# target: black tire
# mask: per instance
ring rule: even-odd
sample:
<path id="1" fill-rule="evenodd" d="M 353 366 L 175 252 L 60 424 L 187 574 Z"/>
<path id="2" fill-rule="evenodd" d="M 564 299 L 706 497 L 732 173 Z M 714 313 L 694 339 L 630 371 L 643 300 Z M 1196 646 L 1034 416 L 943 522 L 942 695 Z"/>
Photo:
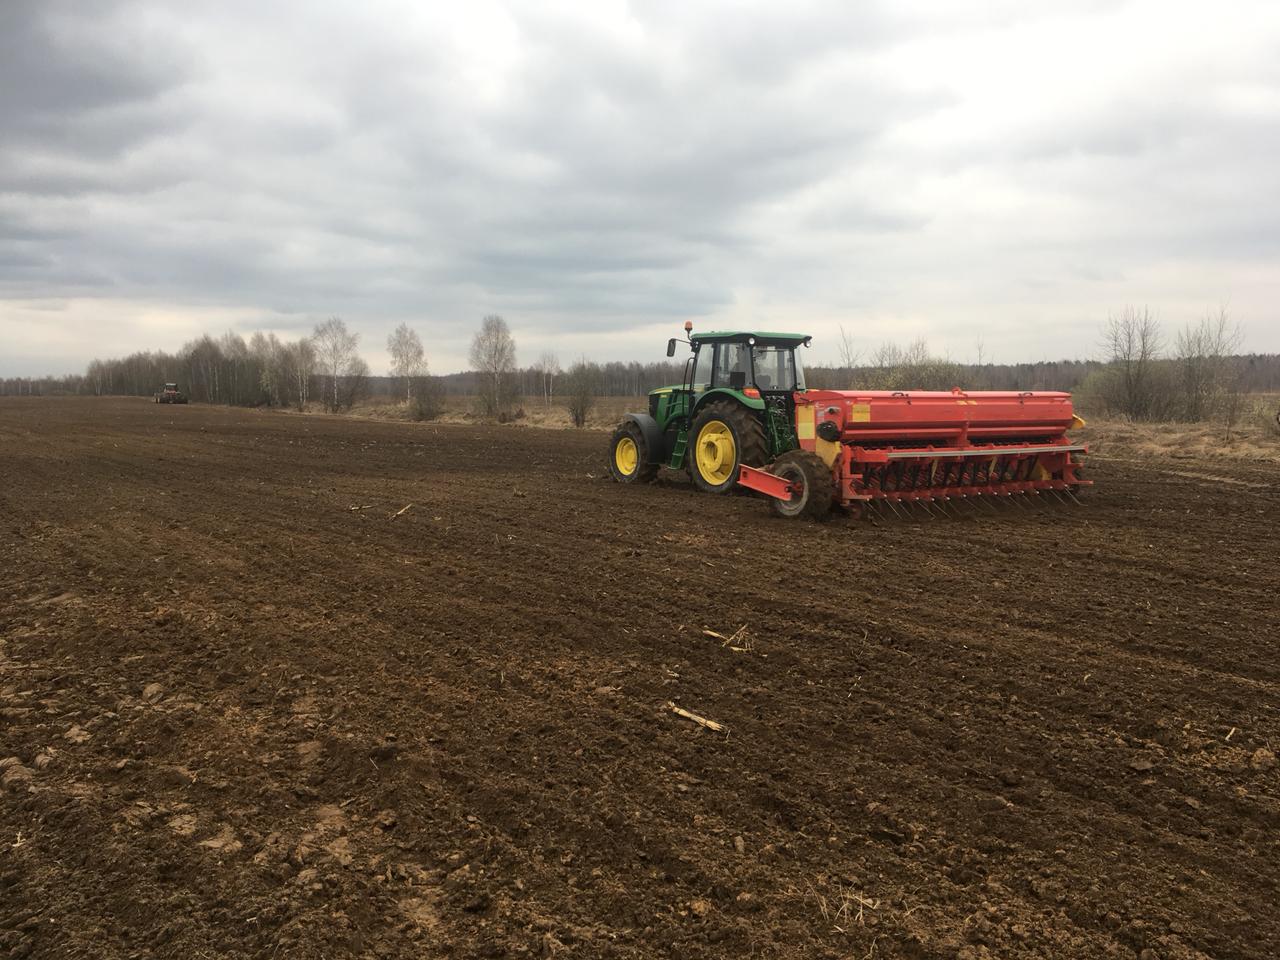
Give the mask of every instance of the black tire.
<path id="1" fill-rule="evenodd" d="M 693 483 L 703 492 L 721 494 L 733 491 L 737 484 L 739 468 L 743 464 L 755 467 L 762 467 L 769 459 L 763 424 L 758 416 L 743 406 L 730 400 L 709 402 L 694 418 L 686 454 Z M 698 457 L 700 439 L 704 430 L 714 424 L 723 424 L 732 436 L 734 448 L 732 462 L 725 463 L 717 476 L 704 476 Z"/>
<path id="2" fill-rule="evenodd" d="M 803 450 L 793 450 L 782 455 L 767 468 L 770 473 L 801 485 L 801 493 L 786 502 L 770 497 L 770 507 L 777 516 L 788 518 L 806 517 L 818 521 L 824 521 L 829 518 L 835 498 L 835 483 L 831 468 L 815 453 Z"/>
<path id="3" fill-rule="evenodd" d="M 658 465 L 649 462 L 649 453 L 642 430 L 633 422 L 628 421 L 621 424 L 612 435 L 609 448 L 608 464 L 610 475 L 619 483 L 642 483 L 652 481 L 658 472 Z M 625 455 L 625 442 L 631 443 L 635 459 L 634 465 L 627 469 L 631 459 Z M 624 446 L 624 454 L 620 456 L 619 446 Z"/>

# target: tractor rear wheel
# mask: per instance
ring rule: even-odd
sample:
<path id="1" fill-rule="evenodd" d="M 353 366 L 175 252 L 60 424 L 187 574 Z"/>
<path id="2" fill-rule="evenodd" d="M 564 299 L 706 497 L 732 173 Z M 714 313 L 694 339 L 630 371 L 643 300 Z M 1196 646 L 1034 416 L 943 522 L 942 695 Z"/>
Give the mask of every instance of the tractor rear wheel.
<path id="1" fill-rule="evenodd" d="M 768 472 L 783 478 L 800 487 L 800 491 L 787 500 L 770 498 L 770 507 L 776 515 L 787 518 L 807 517 L 821 522 L 829 518 L 835 496 L 835 484 L 831 469 L 821 457 L 811 451 L 794 450 L 783 454 L 768 467 Z"/>
<path id="2" fill-rule="evenodd" d="M 625 422 L 616 429 L 611 439 L 608 465 L 611 476 L 618 482 L 627 483 L 650 482 L 658 473 L 658 466 L 649 462 L 648 451 L 642 431 L 635 423 Z"/>
<path id="3" fill-rule="evenodd" d="M 691 440 L 688 452 L 691 462 L 691 476 L 696 486 L 704 492 L 725 493 L 735 489 L 742 464 L 760 468 L 769 460 L 764 430 L 761 420 L 745 407 L 731 401 L 712 401 L 695 417 L 690 433 Z"/>

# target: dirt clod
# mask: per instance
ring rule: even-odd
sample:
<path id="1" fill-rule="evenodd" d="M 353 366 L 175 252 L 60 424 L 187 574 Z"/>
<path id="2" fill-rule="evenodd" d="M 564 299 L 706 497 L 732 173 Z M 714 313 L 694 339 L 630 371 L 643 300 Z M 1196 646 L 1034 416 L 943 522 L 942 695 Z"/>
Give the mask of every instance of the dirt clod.
<path id="1" fill-rule="evenodd" d="M 0 775 L 0 787 L 9 790 L 16 790 L 22 788 L 33 779 L 34 774 L 30 769 L 20 763 L 14 762 L 4 768 Z M 16 758 L 9 758 L 15 761 Z"/>

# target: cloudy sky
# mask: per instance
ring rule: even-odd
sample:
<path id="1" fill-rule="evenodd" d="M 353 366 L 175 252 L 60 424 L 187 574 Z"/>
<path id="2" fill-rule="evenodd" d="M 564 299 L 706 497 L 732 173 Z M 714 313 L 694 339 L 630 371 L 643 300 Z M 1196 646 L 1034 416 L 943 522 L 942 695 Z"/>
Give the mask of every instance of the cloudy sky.
<path id="1" fill-rule="evenodd" d="M 404 0 L 184 3 L 0 1 L 0 375 L 77 371 L 91 358 L 146 348 L 174 349 L 201 332 L 272 330 L 292 338 L 334 313 L 359 330 L 365 359 L 384 370 L 386 334 L 402 319 L 420 330 L 437 373 L 464 367 L 468 339 L 484 313 L 502 313 L 513 327 L 524 363 L 546 348 L 568 357 L 657 359 L 682 321 L 814 332 L 834 357 L 834 334 L 842 324 L 864 348 L 924 336 L 936 351 L 1005 361 L 1096 354 L 1100 322 L 1128 303 L 1149 305 L 1171 328 L 1226 303 L 1254 350 L 1280 351 L 1280 4 L 1237 2 L 791 2 L 471 0 L 452 4 Z"/>

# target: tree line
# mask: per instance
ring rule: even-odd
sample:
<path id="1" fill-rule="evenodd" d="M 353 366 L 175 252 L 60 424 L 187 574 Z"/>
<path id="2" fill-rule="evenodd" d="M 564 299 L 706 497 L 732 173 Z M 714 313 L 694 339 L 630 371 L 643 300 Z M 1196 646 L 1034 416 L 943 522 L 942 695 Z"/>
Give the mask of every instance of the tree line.
<path id="1" fill-rule="evenodd" d="M 1280 358 L 1273 355 L 1238 355 L 1243 336 L 1242 327 L 1231 319 L 1224 307 L 1169 332 L 1149 308 L 1129 306 L 1108 318 L 1101 337 L 1108 361 L 1081 384 L 1081 390 L 1100 411 L 1138 421 L 1224 421 L 1229 431 L 1243 413 L 1247 394 L 1280 390 Z"/>
<path id="2" fill-rule="evenodd" d="M 246 339 L 235 333 L 197 337 L 175 352 L 144 351 L 113 359 L 95 359 L 80 376 L 0 379 L 0 395 L 72 394 L 150 396 L 165 382 L 176 381 L 195 402 L 304 409 L 315 403 L 330 413 L 348 409 L 361 399 L 378 396 L 404 401 L 415 419 L 431 419 L 442 413 L 445 396 L 474 396 L 479 414 L 501 421 L 516 417 L 523 403 L 564 404 L 576 425 L 584 424 L 597 396 L 637 396 L 684 379 L 684 361 L 598 363 L 581 357 L 564 369 L 555 353 L 546 352 L 525 367 L 517 364 L 517 344 L 504 317 L 484 316 L 472 340 L 469 371 L 432 377 L 422 339 L 402 322 L 386 339 L 392 365 L 388 376 L 374 376 L 359 354 L 359 336 L 338 316 L 317 323 L 311 334 L 291 341 L 259 332 Z M 1128 307 L 1106 321 L 1101 336 L 1104 359 L 997 364 L 984 361 L 981 343 L 974 362 L 958 362 L 932 352 L 923 338 L 904 345 L 885 343 L 863 356 L 843 328 L 835 341 L 839 362 L 806 364 L 807 384 L 815 388 L 918 389 L 1069 390 L 1097 412 L 1140 420 L 1235 420 L 1244 393 L 1280 391 L 1280 354 L 1237 354 L 1242 332 L 1223 309 L 1184 326 L 1169 337 L 1149 309 Z"/>

